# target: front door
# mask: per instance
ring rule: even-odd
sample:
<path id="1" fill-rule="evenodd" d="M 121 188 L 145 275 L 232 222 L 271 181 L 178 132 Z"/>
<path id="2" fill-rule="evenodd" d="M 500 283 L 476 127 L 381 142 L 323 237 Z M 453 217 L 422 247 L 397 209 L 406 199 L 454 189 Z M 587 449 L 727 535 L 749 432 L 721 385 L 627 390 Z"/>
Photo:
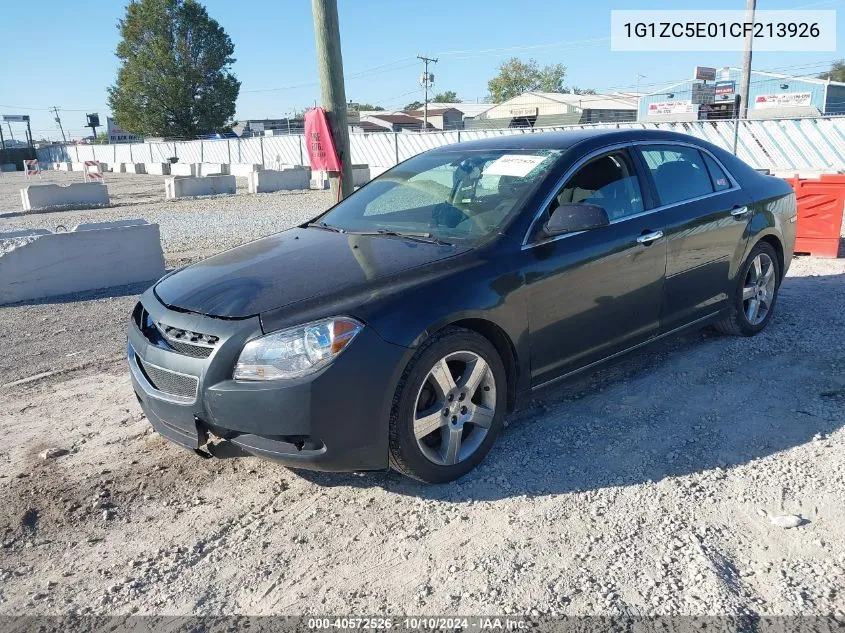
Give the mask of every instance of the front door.
<path id="1" fill-rule="evenodd" d="M 535 227 L 524 251 L 530 337 L 532 384 L 536 386 L 644 341 L 656 333 L 660 314 L 667 244 L 662 237 L 662 226 L 655 225 L 659 214 L 651 213 L 644 208 L 641 184 L 628 151 L 624 148 L 602 154 L 585 162 L 563 186 L 539 221 L 539 226 L 558 204 L 583 202 L 602 206 L 608 213 L 610 225 L 592 230 L 550 237 Z"/>

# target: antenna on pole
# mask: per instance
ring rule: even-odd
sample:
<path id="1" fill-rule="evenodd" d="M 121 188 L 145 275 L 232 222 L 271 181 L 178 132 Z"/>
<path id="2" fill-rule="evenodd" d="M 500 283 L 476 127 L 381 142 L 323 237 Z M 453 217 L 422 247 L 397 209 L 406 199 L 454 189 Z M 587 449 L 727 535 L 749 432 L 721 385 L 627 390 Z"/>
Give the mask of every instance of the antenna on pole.
<path id="1" fill-rule="evenodd" d="M 424 116 L 423 123 L 423 131 L 428 131 L 428 93 L 429 87 L 434 81 L 434 77 L 433 73 L 429 73 L 428 68 L 428 63 L 437 63 L 438 59 L 418 55 L 417 58 L 423 61 L 424 65 L 424 71 L 420 78 L 420 82 L 424 88 L 424 97 L 423 112 Z"/>

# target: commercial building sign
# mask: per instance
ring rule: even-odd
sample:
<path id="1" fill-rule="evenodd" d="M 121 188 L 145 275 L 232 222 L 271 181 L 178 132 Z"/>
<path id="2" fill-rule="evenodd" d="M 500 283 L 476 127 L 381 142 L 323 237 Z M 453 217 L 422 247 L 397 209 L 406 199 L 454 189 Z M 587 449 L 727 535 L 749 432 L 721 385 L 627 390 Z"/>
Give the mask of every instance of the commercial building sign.
<path id="1" fill-rule="evenodd" d="M 736 82 L 731 80 L 732 81 L 717 81 L 715 84 L 715 95 L 730 95 L 735 93 Z"/>
<path id="2" fill-rule="evenodd" d="M 3 122 L 28 122 L 30 119 L 29 115 L 3 115 Z"/>
<path id="3" fill-rule="evenodd" d="M 511 117 L 527 117 L 538 116 L 538 107 L 523 107 L 521 108 L 511 108 L 509 111 Z"/>
<path id="4" fill-rule="evenodd" d="M 141 138 L 135 135 L 129 133 L 122 129 L 116 121 L 112 117 L 107 117 L 107 134 L 109 139 L 109 143 L 134 142 L 140 141 Z"/>
<path id="5" fill-rule="evenodd" d="M 658 116 L 684 114 L 693 113 L 693 105 L 691 101 L 668 101 L 666 102 L 657 102 L 648 104 L 647 116 Z"/>
<path id="6" fill-rule="evenodd" d="M 795 92 L 791 93 L 784 93 L 765 95 L 759 95 L 755 98 L 754 109 L 767 109 L 797 107 L 807 107 L 811 106 L 812 96 L 810 92 Z"/>
<path id="7" fill-rule="evenodd" d="M 697 83 L 693 83 L 691 90 L 691 100 L 693 104 L 713 104 L 715 97 L 715 84 Z"/>
<path id="8" fill-rule="evenodd" d="M 695 66 L 694 80 L 711 81 L 715 80 L 716 76 L 716 68 L 711 67 L 707 67 Z"/>

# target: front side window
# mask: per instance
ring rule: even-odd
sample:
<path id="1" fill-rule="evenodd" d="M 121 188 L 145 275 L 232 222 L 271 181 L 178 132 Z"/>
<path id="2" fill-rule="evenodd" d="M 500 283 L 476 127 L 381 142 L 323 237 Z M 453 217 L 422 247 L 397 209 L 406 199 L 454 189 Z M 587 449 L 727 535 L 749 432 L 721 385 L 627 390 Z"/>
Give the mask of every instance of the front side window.
<path id="1" fill-rule="evenodd" d="M 445 241 L 474 241 L 501 230 L 510 219 L 521 210 L 524 200 L 549 171 L 561 154 L 561 150 L 480 150 L 476 151 L 444 152 L 419 155 L 384 173 L 321 217 L 320 221 L 349 233 L 386 231 L 407 232 L 423 232 Z"/>
<path id="2" fill-rule="evenodd" d="M 649 145 L 641 148 L 642 155 L 652 175 L 661 205 L 673 204 L 712 193 L 714 189 L 701 153 L 696 149 L 684 146 L 655 146 Z"/>
<path id="3" fill-rule="evenodd" d="M 570 203 L 585 203 L 597 205 L 605 209 L 611 222 L 643 211 L 642 195 L 633 165 L 624 151 L 617 151 L 596 158 L 586 163 L 568 180 L 551 204 L 550 213 L 559 205 Z"/>

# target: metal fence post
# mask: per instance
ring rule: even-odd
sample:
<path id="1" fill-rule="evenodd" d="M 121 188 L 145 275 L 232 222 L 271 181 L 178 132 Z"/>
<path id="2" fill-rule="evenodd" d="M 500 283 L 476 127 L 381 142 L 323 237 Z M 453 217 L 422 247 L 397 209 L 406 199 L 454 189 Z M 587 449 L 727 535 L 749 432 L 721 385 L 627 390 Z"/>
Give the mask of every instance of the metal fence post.
<path id="1" fill-rule="evenodd" d="M 202 139 L 200 139 L 200 163 L 204 162 L 204 148 Z"/>
<path id="2" fill-rule="evenodd" d="M 149 149 L 150 163 L 155 162 L 153 158 L 152 143 L 149 143 Z"/>
<path id="3" fill-rule="evenodd" d="M 303 151 L 304 137 L 304 135 L 298 135 L 299 145 L 299 157 L 300 155 L 299 165 L 304 166 L 305 166 Z"/>
<path id="4" fill-rule="evenodd" d="M 238 158 L 238 162 L 241 163 L 242 161 L 241 144 L 241 140 L 239 137 L 237 140 Z"/>
<path id="5" fill-rule="evenodd" d="M 395 156 L 395 164 L 399 164 L 399 151 L 398 136 L 398 132 L 394 132 L 394 136 Z"/>
<path id="6" fill-rule="evenodd" d="M 260 147 L 261 163 L 262 167 L 266 166 L 265 165 L 263 138 L 263 136 L 259 136 Z"/>
<path id="7" fill-rule="evenodd" d="M 129 145 L 129 151 L 130 163 L 134 163 L 134 161 L 132 153 L 132 147 L 133 143 L 130 142 Z"/>
<path id="8" fill-rule="evenodd" d="M 117 162 L 117 144 L 113 144 L 113 163 L 116 164 Z"/>
<path id="9" fill-rule="evenodd" d="M 460 143 L 461 141 L 461 129 L 457 130 L 457 142 Z"/>

